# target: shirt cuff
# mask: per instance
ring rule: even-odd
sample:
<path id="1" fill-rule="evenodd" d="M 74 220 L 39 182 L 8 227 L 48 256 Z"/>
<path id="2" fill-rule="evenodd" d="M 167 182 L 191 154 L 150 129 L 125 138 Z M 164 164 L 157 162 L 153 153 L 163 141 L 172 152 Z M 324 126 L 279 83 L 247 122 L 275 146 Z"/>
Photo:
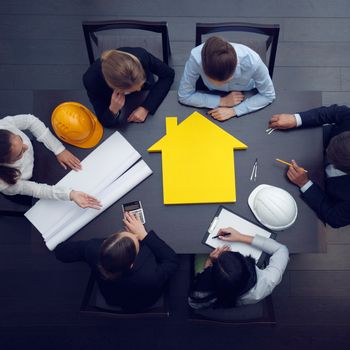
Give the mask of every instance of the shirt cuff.
<path id="1" fill-rule="evenodd" d="M 302 121 L 301 117 L 299 113 L 295 113 L 297 114 L 294 114 L 294 116 L 296 120 L 296 127 L 300 127 L 302 125 Z"/>
<path id="2" fill-rule="evenodd" d="M 310 179 L 305 185 L 300 188 L 300 191 L 303 193 L 307 191 L 313 184 L 313 183 Z"/>
<path id="3" fill-rule="evenodd" d="M 205 100 L 206 100 L 204 104 L 208 108 L 218 108 L 220 105 L 220 101 L 221 97 L 218 95 L 205 94 Z"/>

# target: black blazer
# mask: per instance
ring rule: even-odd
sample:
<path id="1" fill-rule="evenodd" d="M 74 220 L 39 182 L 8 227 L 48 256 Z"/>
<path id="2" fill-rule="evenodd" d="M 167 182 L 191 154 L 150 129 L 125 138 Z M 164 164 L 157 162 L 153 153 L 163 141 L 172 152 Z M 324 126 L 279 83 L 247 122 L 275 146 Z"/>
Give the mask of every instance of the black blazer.
<path id="1" fill-rule="evenodd" d="M 98 269 L 99 251 L 104 239 L 93 239 L 86 241 L 64 242 L 58 245 L 55 250 L 56 258 L 63 262 L 71 262 L 84 261 L 88 263 L 94 274 L 101 292 L 108 304 L 121 307 L 127 311 L 140 311 L 152 305 L 158 300 L 162 293 L 165 285 L 169 278 L 175 271 L 178 265 L 176 253 L 162 240 L 151 230 L 142 242 L 140 242 L 140 249 L 132 268 L 120 278 L 115 281 L 108 281 L 103 278 Z"/>
<path id="2" fill-rule="evenodd" d="M 336 229 L 350 224 L 350 174 L 337 177 L 327 177 L 325 183 L 325 190 L 323 190 L 315 183 L 306 191 L 302 195 L 303 200 L 314 210 L 320 219 Z M 346 106 L 333 105 L 329 107 L 321 107 L 300 113 L 302 121 L 302 127 L 311 127 L 320 126 L 328 123 L 333 124 L 330 136 L 330 139 L 335 136 L 345 131 L 350 131 L 350 108 Z"/>
<path id="3" fill-rule="evenodd" d="M 141 90 L 151 90 L 141 106 L 148 110 L 150 114 L 154 114 L 157 109 L 166 96 L 173 82 L 175 74 L 173 69 L 142 48 L 123 47 L 117 50 L 126 52 L 131 54 L 138 58 L 146 74 L 146 82 Z M 110 102 L 113 91 L 106 83 L 102 73 L 101 60 L 97 59 L 88 69 L 83 76 L 83 82 L 90 100 L 93 106 L 99 120 L 106 127 L 113 127 L 118 125 L 118 119 L 109 109 Z M 158 78 L 157 82 L 154 78 L 155 74 Z"/>

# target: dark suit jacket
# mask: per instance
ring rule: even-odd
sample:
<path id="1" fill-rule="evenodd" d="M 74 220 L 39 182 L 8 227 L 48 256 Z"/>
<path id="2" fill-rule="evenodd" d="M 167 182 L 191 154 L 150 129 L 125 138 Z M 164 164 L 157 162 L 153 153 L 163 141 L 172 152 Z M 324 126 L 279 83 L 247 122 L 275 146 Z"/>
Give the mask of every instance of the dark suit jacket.
<path id="1" fill-rule="evenodd" d="M 326 178 L 325 189 L 324 191 L 315 183 L 306 191 L 301 195 L 304 200 L 317 214 L 321 220 L 336 228 L 342 227 L 350 224 L 350 175 Z M 333 124 L 330 136 L 330 139 L 335 136 L 345 131 L 350 131 L 350 108 L 346 106 L 333 105 L 329 107 L 321 107 L 300 113 L 302 121 L 302 127 L 314 127 L 329 123 Z"/>
<path id="2" fill-rule="evenodd" d="M 128 311 L 140 311 L 152 305 L 158 300 L 162 293 L 165 285 L 169 278 L 175 271 L 178 265 L 176 253 L 151 230 L 140 244 L 140 250 L 131 269 L 115 281 L 107 281 L 101 275 L 98 269 L 99 255 L 99 251 L 104 239 L 93 239 L 86 241 L 64 242 L 58 245 L 55 250 L 56 257 L 63 262 L 71 262 L 84 261 L 88 263 L 94 274 L 101 292 L 108 304 L 121 307 Z"/>
<path id="3" fill-rule="evenodd" d="M 148 95 L 141 105 L 148 110 L 150 114 L 154 114 L 157 109 L 166 96 L 174 80 L 174 70 L 164 63 L 142 48 L 136 48 L 125 47 L 117 49 L 131 54 L 138 58 L 146 74 L 146 82 L 141 90 L 150 90 Z M 102 73 L 101 60 L 97 59 L 88 69 L 83 76 L 83 82 L 90 100 L 93 106 L 99 120 L 106 127 L 118 126 L 118 119 L 109 109 L 110 102 L 113 91 L 106 83 Z M 159 78 L 156 82 L 154 78 L 155 74 Z"/>

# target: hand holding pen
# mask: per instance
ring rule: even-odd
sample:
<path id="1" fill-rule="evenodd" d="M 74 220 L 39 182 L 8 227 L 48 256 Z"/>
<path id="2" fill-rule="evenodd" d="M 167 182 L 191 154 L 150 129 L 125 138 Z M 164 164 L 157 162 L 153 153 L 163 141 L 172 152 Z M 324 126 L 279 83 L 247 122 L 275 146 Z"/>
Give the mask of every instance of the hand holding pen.
<path id="1" fill-rule="evenodd" d="M 228 228 L 223 228 L 219 230 L 217 236 L 213 236 L 212 238 L 217 238 L 223 241 L 234 242 L 240 242 L 248 244 L 251 244 L 253 238 L 252 236 L 243 234 L 231 227 L 226 227 Z"/>
<path id="2" fill-rule="evenodd" d="M 217 235 L 212 238 L 217 238 L 224 241 L 236 242 L 239 241 L 239 237 L 241 236 L 241 233 L 234 229 L 230 227 L 226 227 L 228 228 L 223 228 L 219 230 Z"/>

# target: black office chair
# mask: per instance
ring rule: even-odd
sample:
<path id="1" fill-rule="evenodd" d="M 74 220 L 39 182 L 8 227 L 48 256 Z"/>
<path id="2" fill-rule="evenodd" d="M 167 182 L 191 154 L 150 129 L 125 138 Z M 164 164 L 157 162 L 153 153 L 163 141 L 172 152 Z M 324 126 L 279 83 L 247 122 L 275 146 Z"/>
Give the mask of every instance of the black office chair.
<path id="1" fill-rule="evenodd" d="M 20 217 L 24 215 L 26 211 L 28 211 L 32 205 L 32 198 L 27 196 L 19 196 L 21 195 L 13 196 L 6 196 L 0 193 L 0 216 L 15 216 Z"/>
<path id="2" fill-rule="evenodd" d="M 196 23 L 196 46 L 200 45 L 204 41 L 210 36 L 214 33 L 225 32 L 236 32 L 233 34 L 225 34 L 226 40 L 243 44 L 249 47 L 258 53 L 263 61 L 268 67 L 268 68 L 271 79 L 273 74 L 278 42 L 279 32 L 280 29 L 278 24 L 269 25 L 249 23 Z M 245 33 L 243 37 L 236 34 L 239 32 Z M 206 36 L 203 41 L 203 36 Z M 264 40 L 260 39 L 264 38 Z"/>
<path id="3" fill-rule="evenodd" d="M 129 20 L 113 20 L 109 21 L 83 21 L 82 25 L 90 64 L 92 64 L 101 53 L 106 50 L 125 46 L 142 47 L 167 64 L 168 64 L 171 53 L 168 30 L 166 21 L 156 22 Z"/>
<path id="4" fill-rule="evenodd" d="M 156 303 L 146 310 L 139 312 L 131 313 L 123 311 L 120 307 L 112 306 L 108 304 L 99 289 L 94 276 L 93 273 L 91 273 L 84 295 L 80 310 L 80 314 L 86 315 L 106 317 L 117 318 L 162 318 L 169 317 L 170 313 L 167 293 L 165 292 Z"/>
<path id="5" fill-rule="evenodd" d="M 225 323 L 233 325 L 275 325 L 276 323 L 273 305 L 271 296 L 270 296 L 255 304 L 246 305 L 232 308 L 212 308 L 197 310 L 189 307 L 189 320 L 192 322 L 217 323 Z M 192 255 L 192 266 L 190 270 L 190 279 L 193 280 L 195 273 L 195 257 Z"/>

